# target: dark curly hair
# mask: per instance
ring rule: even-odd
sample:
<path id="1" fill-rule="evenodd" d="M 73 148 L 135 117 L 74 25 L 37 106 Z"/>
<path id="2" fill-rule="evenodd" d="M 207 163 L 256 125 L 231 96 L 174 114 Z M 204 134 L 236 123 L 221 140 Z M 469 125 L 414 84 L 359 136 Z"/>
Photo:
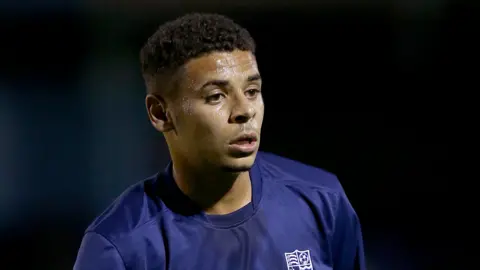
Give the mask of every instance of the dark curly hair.
<path id="1" fill-rule="evenodd" d="M 153 35 L 148 40 L 141 50 L 140 55 L 143 77 L 148 81 L 158 75 L 173 72 L 190 60 L 215 51 L 225 51 L 229 52 L 236 49 L 255 53 L 255 42 L 247 30 L 237 24 L 231 19 L 219 14 L 191 13 L 178 18 L 161 25 Z"/>

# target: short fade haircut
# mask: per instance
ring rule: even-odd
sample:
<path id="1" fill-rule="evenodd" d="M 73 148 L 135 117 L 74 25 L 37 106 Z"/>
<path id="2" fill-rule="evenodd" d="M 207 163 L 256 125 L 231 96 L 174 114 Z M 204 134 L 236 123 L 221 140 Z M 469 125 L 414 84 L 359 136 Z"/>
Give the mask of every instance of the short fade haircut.
<path id="1" fill-rule="evenodd" d="M 214 52 L 230 52 L 236 50 L 249 51 L 254 54 L 256 46 L 254 41 L 249 32 L 229 18 L 225 16 L 217 14 L 199 13 L 191 13 L 178 18 L 161 25 L 153 35 L 148 40 L 141 50 L 140 55 L 142 73 L 147 84 L 147 92 L 151 93 L 155 90 L 148 86 L 148 83 L 158 75 L 172 74 L 179 68 L 185 64 L 190 60 Z"/>

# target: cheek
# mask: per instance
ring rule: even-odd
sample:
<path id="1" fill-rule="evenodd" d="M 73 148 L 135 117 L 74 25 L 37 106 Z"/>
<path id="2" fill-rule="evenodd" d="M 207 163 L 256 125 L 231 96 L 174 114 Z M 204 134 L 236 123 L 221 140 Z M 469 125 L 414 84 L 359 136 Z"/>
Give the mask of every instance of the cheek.
<path id="1" fill-rule="evenodd" d="M 186 97 L 183 97 L 181 103 L 182 112 L 183 114 L 188 116 L 193 114 L 193 105 L 191 100 Z"/>
<path id="2" fill-rule="evenodd" d="M 211 111 L 211 115 L 206 117 L 211 117 L 212 124 L 213 124 L 216 126 L 223 126 L 224 123 L 228 123 L 228 119 L 229 115 L 227 107 L 228 106 L 224 104 L 215 108 Z"/>
<path id="3" fill-rule="evenodd" d="M 181 120 L 178 130 L 185 134 L 182 135 L 188 137 L 194 142 L 204 142 L 203 145 L 207 146 L 212 143 L 216 143 L 224 137 L 226 125 L 229 116 L 224 106 L 219 106 L 217 107 L 206 105 L 205 104 L 187 99 L 182 100 Z"/>
<path id="4" fill-rule="evenodd" d="M 260 97 L 258 100 L 258 105 L 257 103 L 258 109 L 262 114 L 263 116 L 264 108 L 264 104 L 263 97 Z"/>
<path id="5" fill-rule="evenodd" d="M 224 137 L 228 123 L 228 119 L 229 115 L 226 110 L 224 106 L 215 107 L 209 108 L 210 110 L 203 112 L 202 117 L 202 123 L 203 131 L 208 137 L 204 139 L 211 141 L 212 143 L 216 143 Z"/>
<path id="6" fill-rule="evenodd" d="M 255 105 L 256 107 L 256 114 L 255 121 L 258 126 L 261 127 L 263 121 L 264 113 L 264 106 L 263 99 L 260 98 Z"/>

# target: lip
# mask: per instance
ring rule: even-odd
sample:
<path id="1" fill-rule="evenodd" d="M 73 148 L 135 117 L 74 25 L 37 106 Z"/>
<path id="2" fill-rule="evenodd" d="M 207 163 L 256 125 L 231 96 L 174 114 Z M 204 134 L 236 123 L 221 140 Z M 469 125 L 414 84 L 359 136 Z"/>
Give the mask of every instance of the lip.
<path id="1" fill-rule="evenodd" d="M 240 141 L 248 140 L 254 142 L 258 141 L 258 137 L 257 137 L 256 133 L 245 133 L 236 137 L 230 141 L 230 145 L 235 144 Z"/>
<path id="2" fill-rule="evenodd" d="M 254 133 L 246 133 L 248 134 L 243 134 L 233 139 L 229 144 L 229 149 L 233 152 L 240 154 L 250 154 L 254 152 L 256 150 L 258 142 L 258 138 L 256 134 Z M 250 141 L 246 143 L 244 142 L 240 143 L 240 141 L 244 141 L 246 140 Z"/>

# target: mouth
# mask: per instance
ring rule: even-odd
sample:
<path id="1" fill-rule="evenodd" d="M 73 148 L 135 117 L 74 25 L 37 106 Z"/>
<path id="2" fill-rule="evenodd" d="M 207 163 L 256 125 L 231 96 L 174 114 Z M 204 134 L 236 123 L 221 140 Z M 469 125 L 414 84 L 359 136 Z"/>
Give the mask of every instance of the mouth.
<path id="1" fill-rule="evenodd" d="M 230 145 L 250 145 L 256 143 L 258 139 L 256 135 L 257 134 L 251 133 L 249 134 L 244 134 L 240 136 L 237 137 L 230 142 Z"/>
<path id="2" fill-rule="evenodd" d="M 254 153 L 257 150 L 258 146 L 258 138 L 256 134 L 254 133 L 250 133 L 248 134 L 241 134 L 243 135 L 237 137 L 231 141 L 228 147 L 229 149 L 230 154 L 236 157 L 245 157 L 249 156 Z"/>

